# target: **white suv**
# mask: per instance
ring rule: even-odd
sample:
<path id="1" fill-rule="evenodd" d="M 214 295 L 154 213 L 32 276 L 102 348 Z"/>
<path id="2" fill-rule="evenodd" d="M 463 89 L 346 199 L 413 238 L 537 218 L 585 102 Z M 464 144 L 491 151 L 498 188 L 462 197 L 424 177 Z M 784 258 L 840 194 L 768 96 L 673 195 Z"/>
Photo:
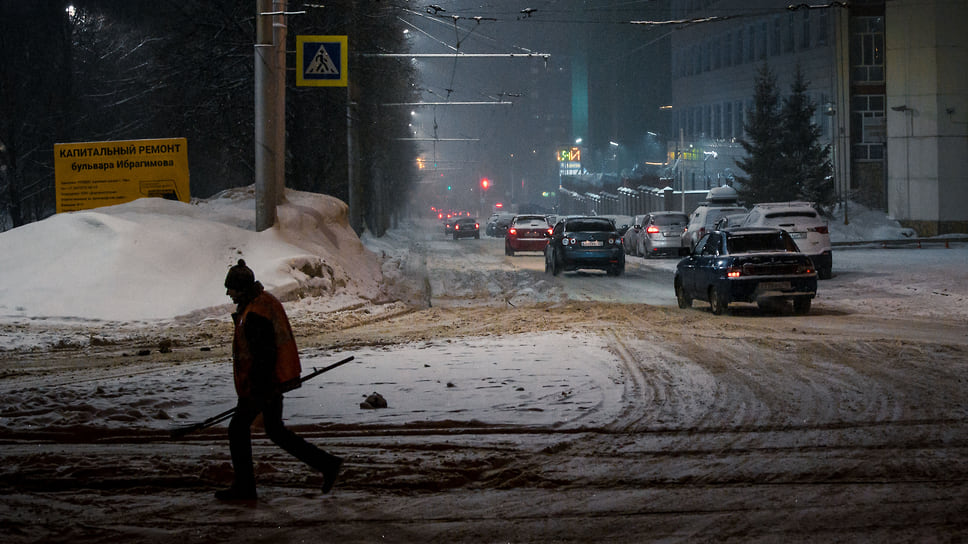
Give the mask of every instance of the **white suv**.
<path id="1" fill-rule="evenodd" d="M 809 256 L 816 267 L 819 279 L 829 279 L 832 274 L 832 249 L 827 222 L 809 202 L 785 202 L 781 203 L 762 203 L 754 206 L 742 226 L 763 226 L 778 227 L 787 231 L 795 241 L 801 252 Z"/>
<path id="2" fill-rule="evenodd" d="M 721 206 L 701 204 L 690 216 L 688 225 L 682 236 L 684 246 L 687 246 L 690 251 L 694 248 L 701 237 L 708 231 L 714 230 L 714 226 L 719 219 L 726 215 L 747 213 L 748 209 L 734 205 L 728 206 Z"/>

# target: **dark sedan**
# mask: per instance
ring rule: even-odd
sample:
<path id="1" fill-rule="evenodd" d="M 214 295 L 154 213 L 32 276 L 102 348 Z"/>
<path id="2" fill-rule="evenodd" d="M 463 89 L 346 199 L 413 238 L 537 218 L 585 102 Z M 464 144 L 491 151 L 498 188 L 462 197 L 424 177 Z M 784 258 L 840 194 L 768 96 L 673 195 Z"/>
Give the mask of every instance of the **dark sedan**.
<path id="1" fill-rule="evenodd" d="M 612 220 L 601 217 L 569 217 L 558 222 L 553 229 L 550 241 L 545 249 L 545 271 L 557 276 L 563 271 L 572 271 L 582 269 L 596 269 L 605 270 L 609 275 L 616 276 L 623 274 L 625 269 L 625 255 L 621 239 Z"/>
<path id="2" fill-rule="evenodd" d="M 461 217 L 454 222 L 451 232 L 454 240 L 458 240 L 460 238 L 467 238 L 472 237 L 476 239 L 480 239 L 479 223 L 475 218 L 467 217 Z"/>
<path id="3" fill-rule="evenodd" d="M 690 308 L 694 299 L 708 301 L 714 314 L 723 314 L 731 302 L 756 302 L 762 309 L 792 300 L 795 314 L 807 314 L 817 290 L 817 272 L 810 258 L 802 253 L 788 233 L 779 228 L 735 228 L 710 232 L 702 237 L 691 254 L 678 263 L 674 281 L 675 293 L 680 308 Z"/>

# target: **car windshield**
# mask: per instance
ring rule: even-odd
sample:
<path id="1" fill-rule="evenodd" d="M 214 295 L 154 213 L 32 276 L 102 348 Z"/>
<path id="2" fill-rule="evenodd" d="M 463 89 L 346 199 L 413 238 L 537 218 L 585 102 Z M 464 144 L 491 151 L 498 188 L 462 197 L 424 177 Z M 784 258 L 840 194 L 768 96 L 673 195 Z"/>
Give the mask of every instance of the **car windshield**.
<path id="1" fill-rule="evenodd" d="M 516 226 L 526 226 L 547 227 L 548 224 L 544 217 L 536 216 L 534 217 L 519 217 L 515 219 L 514 224 Z"/>
<path id="2" fill-rule="evenodd" d="M 776 251 L 795 252 L 799 251 L 794 241 L 784 232 L 767 232 L 734 234 L 730 234 L 727 238 L 727 249 L 728 253 L 771 252 Z"/>
<path id="3" fill-rule="evenodd" d="M 684 225 L 687 221 L 687 217 L 684 215 L 656 215 L 655 218 L 654 224 L 662 226 L 677 225 Z"/>
<path id="4" fill-rule="evenodd" d="M 822 222 L 816 212 L 812 210 L 786 210 L 781 212 L 772 212 L 764 214 L 763 224 L 776 226 L 779 225 L 794 225 L 792 224 L 810 225 Z"/>
<path id="5" fill-rule="evenodd" d="M 811 210 L 791 210 L 789 211 L 765 213 L 765 218 L 770 219 L 775 219 L 795 217 L 800 217 L 815 218 L 818 214 Z"/>
<path id="6" fill-rule="evenodd" d="M 612 232 L 615 228 L 610 220 L 606 219 L 585 218 L 581 219 L 568 220 L 565 230 L 573 232 Z"/>
<path id="7" fill-rule="evenodd" d="M 713 225 L 721 218 L 727 215 L 746 212 L 746 210 L 742 208 L 725 208 L 721 209 L 714 209 L 709 211 L 705 219 L 705 225 L 708 227 Z"/>

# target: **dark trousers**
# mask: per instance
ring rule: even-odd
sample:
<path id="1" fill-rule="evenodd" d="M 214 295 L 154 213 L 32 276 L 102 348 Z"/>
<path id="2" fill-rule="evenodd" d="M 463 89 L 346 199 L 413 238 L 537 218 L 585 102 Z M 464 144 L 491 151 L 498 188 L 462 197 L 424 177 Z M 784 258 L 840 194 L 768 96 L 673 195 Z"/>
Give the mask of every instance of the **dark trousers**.
<path id="1" fill-rule="evenodd" d="M 230 448 L 234 472 L 233 488 L 244 489 L 255 489 L 255 481 L 252 456 L 251 435 L 251 426 L 256 417 L 262 412 L 266 435 L 277 445 L 311 467 L 321 472 L 334 465 L 338 458 L 312 445 L 285 427 L 282 420 L 283 404 L 282 394 L 268 399 L 239 399 L 236 410 L 229 424 L 229 432 Z"/>

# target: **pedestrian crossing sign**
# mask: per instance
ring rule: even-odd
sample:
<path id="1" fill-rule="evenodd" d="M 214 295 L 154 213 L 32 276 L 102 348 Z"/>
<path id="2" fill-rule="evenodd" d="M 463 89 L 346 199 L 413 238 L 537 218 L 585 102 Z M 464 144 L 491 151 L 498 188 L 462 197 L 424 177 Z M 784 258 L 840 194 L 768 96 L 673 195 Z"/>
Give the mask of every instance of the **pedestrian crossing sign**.
<path id="1" fill-rule="evenodd" d="M 297 86 L 322 86 L 343 87 L 347 86 L 348 39 L 346 35 L 338 36 L 325 36 L 297 35 Z"/>

